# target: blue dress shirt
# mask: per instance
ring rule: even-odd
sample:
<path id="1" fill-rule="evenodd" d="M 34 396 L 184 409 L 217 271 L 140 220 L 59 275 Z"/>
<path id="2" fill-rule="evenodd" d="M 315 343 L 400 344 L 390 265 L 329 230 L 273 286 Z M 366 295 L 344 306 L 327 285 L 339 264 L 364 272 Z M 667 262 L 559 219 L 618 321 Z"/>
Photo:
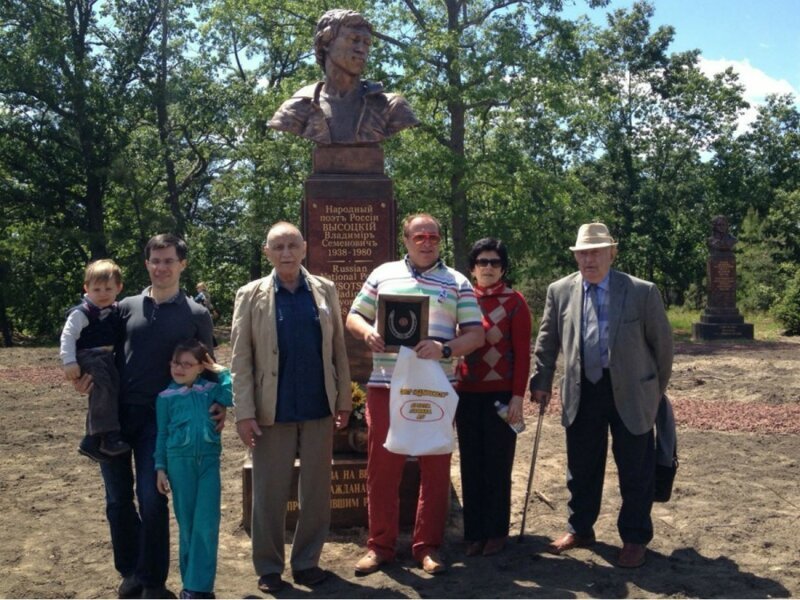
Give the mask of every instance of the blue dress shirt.
<path id="1" fill-rule="evenodd" d="M 324 383 L 324 373 L 322 361 L 322 337 L 318 312 L 313 296 L 305 278 L 301 276 L 301 283 L 295 291 L 291 292 L 281 285 L 280 280 L 275 277 L 275 299 L 279 357 L 279 365 L 276 422 L 298 422 L 323 418 L 331 415 Z"/>

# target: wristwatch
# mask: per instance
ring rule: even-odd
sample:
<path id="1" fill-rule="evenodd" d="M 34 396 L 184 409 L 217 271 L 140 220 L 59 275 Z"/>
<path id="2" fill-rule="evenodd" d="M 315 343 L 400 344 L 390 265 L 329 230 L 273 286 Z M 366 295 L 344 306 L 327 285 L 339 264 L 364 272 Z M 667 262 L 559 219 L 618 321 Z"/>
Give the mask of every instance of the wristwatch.
<path id="1" fill-rule="evenodd" d="M 452 355 L 452 348 L 445 343 L 442 346 L 442 358 L 445 359 L 449 359 Z"/>

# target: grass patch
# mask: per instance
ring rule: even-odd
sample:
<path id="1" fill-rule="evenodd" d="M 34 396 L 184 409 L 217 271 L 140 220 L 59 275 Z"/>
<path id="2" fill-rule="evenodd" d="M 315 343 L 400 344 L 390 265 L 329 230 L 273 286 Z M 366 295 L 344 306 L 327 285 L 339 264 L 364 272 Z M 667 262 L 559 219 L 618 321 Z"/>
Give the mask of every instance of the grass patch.
<path id="1" fill-rule="evenodd" d="M 672 306 L 667 311 L 667 315 L 673 330 L 673 335 L 676 341 L 691 341 L 692 323 L 699 321 L 701 311 L 689 309 L 684 307 Z"/>
<path id="2" fill-rule="evenodd" d="M 699 322 L 703 311 L 674 306 L 667 310 L 668 318 L 672 326 L 675 341 L 691 341 L 692 323 Z M 777 321 L 767 313 L 744 314 L 745 322 L 754 324 L 754 338 L 758 341 L 775 341 L 782 337 L 784 329 Z"/>
<path id="3" fill-rule="evenodd" d="M 767 341 L 774 341 L 783 336 L 784 331 L 784 327 L 771 316 L 766 313 L 752 313 L 750 314 L 745 314 L 745 321 L 754 325 L 754 336 L 756 340 Z"/>

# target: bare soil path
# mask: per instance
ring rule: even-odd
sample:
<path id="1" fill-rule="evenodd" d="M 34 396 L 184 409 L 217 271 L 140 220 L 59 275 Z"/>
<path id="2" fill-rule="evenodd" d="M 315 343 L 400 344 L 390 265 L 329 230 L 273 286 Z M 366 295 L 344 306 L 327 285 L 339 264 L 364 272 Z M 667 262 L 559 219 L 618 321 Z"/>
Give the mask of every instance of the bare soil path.
<path id="1" fill-rule="evenodd" d="M 598 545 L 557 557 L 541 553 L 549 539 L 563 531 L 566 511 L 564 436 L 555 402 L 545 416 L 534 487 L 552 501 L 553 508 L 536 499 L 529 508 L 526 537 L 520 544 L 514 538 L 504 552 L 492 558 L 466 558 L 462 544 L 459 506 L 458 456 L 454 455 L 452 475 L 456 492 L 445 552 L 452 566 L 448 573 L 433 579 L 410 560 L 407 535 L 401 541 L 399 560 L 384 571 L 365 578 L 354 578 L 351 565 L 363 554 L 366 532 L 362 527 L 333 533 L 323 553 L 323 566 L 334 574 L 330 581 L 313 591 L 301 586 L 288 587 L 279 597 L 678 597 L 800 597 L 800 342 L 784 337 L 778 341 L 735 344 L 678 344 L 671 393 L 678 421 L 681 464 L 671 502 L 654 507 L 655 534 L 645 567 L 627 572 L 612 566 L 619 544 L 615 524 L 619 503 L 614 465 L 609 463 L 603 508 L 597 525 Z M 55 348 L 0 348 L 0 445 L 0 532 L 0 597 L 114 597 L 119 580 L 113 566 L 101 482 L 97 466 L 75 452 L 83 427 L 85 401 L 63 382 Z M 230 423 L 224 434 L 223 506 L 217 586 L 218 597 L 260 597 L 249 556 L 250 540 L 241 527 L 241 467 L 243 453 Z M 515 535 L 519 530 L 535 427 L 534 407 L 528 406 L 528 429 L 518 439 L 511 526 Z M 175 592 L 181 589 L 177 565 L 177 528 L 173 520 L 173 559 L 168 586 Z"/>

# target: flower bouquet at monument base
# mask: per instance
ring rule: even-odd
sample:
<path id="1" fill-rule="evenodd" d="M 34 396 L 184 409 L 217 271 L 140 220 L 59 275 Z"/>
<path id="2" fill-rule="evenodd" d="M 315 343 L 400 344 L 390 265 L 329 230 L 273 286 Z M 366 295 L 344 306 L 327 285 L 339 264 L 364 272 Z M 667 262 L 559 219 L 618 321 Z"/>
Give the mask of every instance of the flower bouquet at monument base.
<path id="1" fill-rule="evenodd" d="M 362 385 L 356 382 L 351 382 L 352 404 L 352 410 L 349 421 L 348 427 L 343 430 L 335 432 L 333 453 L 357 453 L 361 454 L 366 453 L 367 449 L 366 391 Z"/>
<path id="2" fill-rule="evenodd" d="M 359 382 L 351 382 L 352 406 L 352 412 L 350 418 L 350 427 L 366 427 L 366 392 Z"/>

